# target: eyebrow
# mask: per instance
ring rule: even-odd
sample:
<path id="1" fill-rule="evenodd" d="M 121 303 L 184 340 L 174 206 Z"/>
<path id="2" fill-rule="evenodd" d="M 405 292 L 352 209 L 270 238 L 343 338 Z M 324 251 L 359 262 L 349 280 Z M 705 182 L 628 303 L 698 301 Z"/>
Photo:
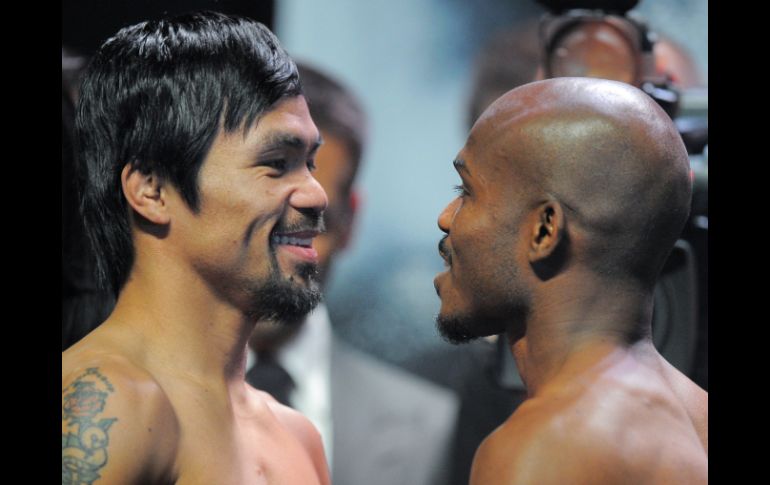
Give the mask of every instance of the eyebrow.
<path id="1" fill-rule="evenodd" d="M 287 147 L 300 150 L 305 149 L 307 145 L 303 139 L 293 134 L 282 132 L 270 134 L 263 144 L 262 143 L 261 150 L 263 152 L 280 149 Z M 309 153 L 314 154 L 323 143 L 323 139 L 319 132 L 318 138 L 309 146 Z"/>
<path id="2" fill-rule="evenodd" d="M 458 172 L 464 172 L 469 175 L 470 175 L 470 173 L 468 169 L 464 160 L 460 158 L 456 158 L 453 162 L 453 165 Z"/>

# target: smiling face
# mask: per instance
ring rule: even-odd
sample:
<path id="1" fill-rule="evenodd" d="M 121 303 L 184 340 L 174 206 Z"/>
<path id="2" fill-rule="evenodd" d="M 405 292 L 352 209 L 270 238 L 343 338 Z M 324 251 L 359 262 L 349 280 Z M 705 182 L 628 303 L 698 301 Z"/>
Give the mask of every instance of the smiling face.
<path id="1" fill-rule="evenodd" d="M 285 98 L 248 129 L 227 133 L 221 130 L 215 139 L 199 173 L 200 207 L 199 212 L 181 211 L 172 218 L 174 227 L 172 232 L 196 271 L 222 297 L 244 311 L 257 317 L 294 317 L 310 310 L 321 299 L 316 278 L 318 256 L 311 244 L 323 226 L 321 215 L 327 204 L 326 194 L 311 174 L 315 152 L 320 144 L 319 132 L 310 117 L 304 96 Z"/>
<path id="2" fill-rule="evenodd" d="M 463 183 L 458 188 L 459 195 L 444 210 L 438 218 L 439 227 L 446 235 L 439 244 L 439 252 L 447 264 L 447 270 L 436 276 L 434 284 L 442 303 L 437 320 L 439 332 L 450 342 L 457 343 L 504 332 L 512 319 L 517 320 L 526 307 L 528 298 L 522 277 L 526 239 L 522 226 L 529 211 L 526 196 L 521 192 L 525 187 L 515 172 L 515 163 L 502 157 L 499 142 L 500 136 L 494 123 L 480 121 L 474 127 L 465 146 L 453 163 Z"/>

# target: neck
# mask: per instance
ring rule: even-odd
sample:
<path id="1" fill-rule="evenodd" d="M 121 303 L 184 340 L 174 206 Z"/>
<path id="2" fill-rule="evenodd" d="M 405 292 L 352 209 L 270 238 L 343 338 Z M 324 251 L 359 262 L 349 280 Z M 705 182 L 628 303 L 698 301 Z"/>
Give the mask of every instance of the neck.
<path id="1" fill-rule="evenodd" d="M 164 374 L 192 380 L 216 388 L 222 386 L 243 385 L 247 342 L 256 322 L 215 293 L 196 273 L 179 265 L 144 265 L 137 261 L 130 277 L 119 297 L 114 311 L 105 325 L 125 335 L 135 355 L 148 367 L 163 369 Z"/>
<path id="2" fill-rule="evenodd" d="M 518 336 L 512 331 L 508 332 L 510 347 L 522 378 L 531 396 L 561 373 L 569 362 L 589 362 L 584 357 L 599 356 L 620 348 L 630 348 L 637 343 L 646 342 L 652 345 L 649 334 L 652 315 L 652 294 L 636 285 L 602 281 L 594 276 L 583 276 L 577 279 L 555 278 L 547 283 L 533 298 L 532 312 L 528 315 L 523 335 Z"/>

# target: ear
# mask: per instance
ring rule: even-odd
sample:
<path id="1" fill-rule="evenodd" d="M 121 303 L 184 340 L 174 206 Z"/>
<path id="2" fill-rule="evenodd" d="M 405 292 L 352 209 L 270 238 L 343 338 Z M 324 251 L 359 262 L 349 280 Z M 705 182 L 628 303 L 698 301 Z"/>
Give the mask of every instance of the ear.
<path id="1" fill-rule="evenodd" d="M 550 200 L 541 204 L 533 213 L 535 220 L 530 237 L 529 258 L 530 262 L 535 263 L 545 259 L 552 255 L 561 242 L 564 235 L 565 227 L 565 222 L 563 210 L 560 204 L 554 200 Z"/>
<path id="2" fill-rule="evenodd" d="M 143 174 L 139 171 L 134 169 L 130 164 L 126 164 L 123 169 L 121 175 L 122 188 L 125 196 L 129 204 L 136 212 L 149 221 L 156 224 L 163 225 L 170 223 L 170 218 L 161 181 L 157 175 L 153 174 Z"/>
<path id="3" fill-rule="evenodd" d="M 361 201 L 361 197 L 358 191 L 354 188 L 352 188 L 347 203 L 348 219 L 340 238 L 339 245 L 339 249 L 343 249 L 347 247 L 352 237 L 354 227 L 358 211 Z"/>

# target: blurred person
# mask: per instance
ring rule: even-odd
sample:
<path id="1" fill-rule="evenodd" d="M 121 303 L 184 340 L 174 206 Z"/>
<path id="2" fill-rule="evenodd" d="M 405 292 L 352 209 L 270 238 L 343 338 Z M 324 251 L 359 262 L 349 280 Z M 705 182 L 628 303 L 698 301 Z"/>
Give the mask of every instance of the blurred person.
<path id="1" fill-rule="evenodd" d="M 436 324 L 444 337 L 458 343 L 504 332 L 528 393 L 528 399 L 482 443 L 474 459 L 471 484 L 656 483 L 706 483 L 708 470 L 708 394 L 670 364 L 656 351 L 651 338 L 653 292 L 660 272 L 689 215 L 691 192 L 689 158 L 676 128 L 664 111 L 645 93 L 624 83 L 586 78 L 560 78 L 531 83 L 509 91 L 490 106 L 473 126 L 466 143 L 453 163 L 461 179 L 459 194 L 439 216 L 439 228 L 446 233 L 438 249 L 448 268 L 433 281 L 442 304 Z"/>
<path id="2" fill-rule="evenodd" d="M 532 81 L 544 79 L 543 55 L 539 30 L 539 19 L 529 19 L 493 35 L 476 56 L 474 64 L 471 94 L 468 101 L 468 127 L 472 126 L 484 110 L 494 101 L 509 90 Z M 676 89 L 688 89 L 703 86 L 703 82 L 697 65 L 685 47 L 666 35 L 657 34 L 653 47 L 654 63 L 654 75 L 668 77 Z M 623 47 L 612 42 L 617 40 L 597 24 L 591 32 L 594 36 L 593 43 L 589 42 L 588 33 L 580 37 L 582 49 L 590 50 L 589 45 L 597 49 L 603 48 L 621 51 Z M 614 73 L 616 69 L 610 69 L 601 64 L 602 56 L 583 54 L 585 59 L 595 59 L 593 66 L 585 66 L 589 71 L 589 77 L 603 77 L 600 72 Z M 623 80 L 610 77 L 606 78 L 619 81 Z"/>
<path id="3" fill-rule="evenodd" d="M 248 338 L 258 320 L 272 317 L 290 321 L 310 311 L 321 298 L 316 277 L 317 255 L 311 244 L 322 229 L 322 212 L 328 203 L 323 189 L 311 174 L 320 135 L 311 119 L 294 64 L 267 27 L 248 19 L 208 11 L 128 26 L 104 43 L 88 65 L 81 88 L 76 128 L 84 224 L 96 252 L 100 278 L 117 297 L 117 305 L 106 321 L 62 354 L 62 483 L 276 483 L 329 484 L 328 471 L 319 434 L 306 418 L 244 382 Z"/>
<path id="4" fill-rule="evenodd" d="M 254 352 L 248 365 L 247 380 L 256 387 L 267 390 L 283 402 L 291 405 L 313 421 L 322 435 L 333 481 L 337 485 L 446 484 L 449 470 L 449 450 L 457 412 L 456 398 L 450 391 L 376 359 L 347 345 L 334 333 L 326 307 L 321 303 L 312 313 L 296 322 L 260 322 L 256 327 L 249 344 Z M 315 175 L 327 193 L 329 203 L 325 214 L 326 232 L 318 236 L 315 243 L 318 253 L 321 287 L 326 287 L 335 259 L 349 244 L 353 233 L 359 198 L 355 184 L 366 142 L 367 119 L 361 104 L 349 90 L 338 81 L 310 65 L 298 63 L 299 75 L 312 117 L 324 140 L 315 157 L 317 168 Z"/>
<path id="5" fill-rule="evenodd" d="M 494 34 L 475 57 L 474 62 L 471 94 L 468 100 L 467 126 L 471 127 L 485 109 L 503 94 L 512 89 L 535 80 L 540 75 L 541 51 L 539 35 L 539 21 L 535 19 L 528 19 Z"/>
<path id="6" fill-rule="evenodd" d="M 682 89 L 687 89 L 701 87 L 705 86 L 700 71 L 691 54 L 683 45 L 666 36 L 659 35 L 653 49 L 655 60 L 655 68 L 657 73 L 669 77 L 676 87 Z"/>

